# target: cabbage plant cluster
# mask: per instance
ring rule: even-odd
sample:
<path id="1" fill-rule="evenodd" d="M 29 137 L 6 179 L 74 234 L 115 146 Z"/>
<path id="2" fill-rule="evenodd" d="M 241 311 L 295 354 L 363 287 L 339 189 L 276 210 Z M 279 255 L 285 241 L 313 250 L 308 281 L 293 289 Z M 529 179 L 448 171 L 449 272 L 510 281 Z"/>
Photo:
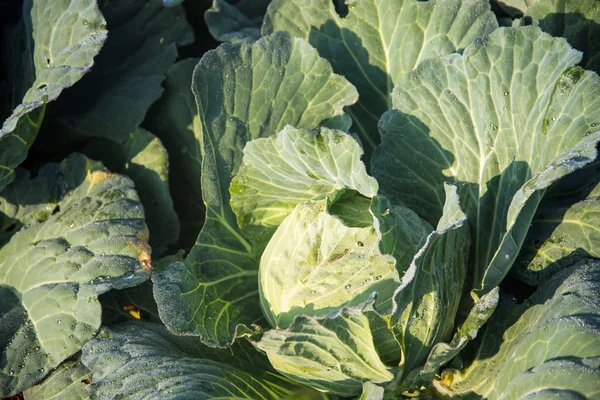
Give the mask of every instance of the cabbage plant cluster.
<path id="1" fill-rule="evenodd" d="M 600 3 L 596 0 L 252 0 L 127 0 L 6 0 L 1 3 L 0 129 L 0 397 L 32 399 L 442 399 L 600 398 L 600 390 L 600 125 Z"/>

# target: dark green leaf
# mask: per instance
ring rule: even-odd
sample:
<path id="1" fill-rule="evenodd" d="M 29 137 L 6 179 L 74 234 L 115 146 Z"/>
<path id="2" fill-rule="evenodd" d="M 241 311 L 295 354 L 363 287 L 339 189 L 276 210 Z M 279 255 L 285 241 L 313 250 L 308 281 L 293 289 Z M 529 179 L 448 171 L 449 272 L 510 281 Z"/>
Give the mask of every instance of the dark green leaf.
<path id="1" fill-rule="evenodd" d="M 458 328 L 452 339 L 449 343 L 443 342 L 438 342 L 431 350 L 423 367 L 412 371 L 408 375 L 404 386 L 410 388 L 418 389 L 422 386 L 430 386 L 441 367 L 452 360 L 471 340 L 475 339 L 479 330 L 493 314 L 498 304 L 499 298 L 499 288 L 498 287 L 483 296 L 478 300 L 469 313 L 466 319 Z"/>
<path id="2" fill-rule="evenodd" d="M 431 349 L 436 343 L 447 340 L 452 332 L 467 271 L 467 264 L 470 241 L 466 215 L 462 212 L 455 187 L 447 185 L 446 190 L 446 201 L 443 215 L 435 231 L 429 234 L 425 243 L 416 254 L 394 297 L 394 311 L 393 325 L 401 341 L 403 352 L 403 368 L 407 372 L 422 365 Z"/>
<path id="3" fill-rule="evenodd" d="M 264 357 L 250 347 L 237 344 L 229 350 L 218 350 L 203 346 L 197 338 L 173 336 L 161 325 L 152 323 L 131 322 L 110 329 L 105 327 L 95 340 L 89 342 L 84 346 L 82 361 L 92 372 L 92 397 L 96 399 L 108 399 L 121 398 L 132 399 L 168 399 L 195 400 L 224 398 L 263 399 L 281 399 L 297 390 L 296 386 L 284 378 L 264 368 L 268 366 Z"/>
<path id="4" fill-rule="evenodd" d="M 557 274 L 541 286 L 527 302 L 518 306 L 508 300 L 500 304 L 488 324 L 476 355 L 464 370 L 446 370 L 435 386 L 443 393 L 467 399 L 508 399 L 565 397 L 570 398 L 597 398 L 600 392 L 600 305 L 598 298 L 600 291 L 600 262 L 582 262 Z"/>
<path id="5" fill-rule="evenodd" d="M 6 39 L 8 44 L 5 57 L 8 65 L 8 90 L 11 96 L 9 107 L 14 108 L 11 115 L 5 120 L 0 131 L 0 191 L 14 179 L 14 168 L 24 161 L 28 150 L 36 137 L 44 116 L 46 103 L 56 100 L 63 90 L 71 86 L 82 78 L 90 69 L 107 36 L 105 19 L 98 9 L 96 0 L 75 0 L 71 2 L 65 2 L 61 0 L 24 0 L 22 9 L 24 19 L 8 35 Z"/>
<path id="6" fill-rule="evenodd" d="M 228 2 L 224 0 L 213 0 L 212 7 L 204 13 L 204 18 L 212 36 L 219 41 L 226 42 L 254 41 L 259 39 L 261 35 L 260 29 L 262 24 L 263 18 L 270 0 L 245 0 Z"/>
<path id="7" fill-rule="evenodd" d="M 191 88 L 193 70 L 200 59 L 187 59 L 174 64 L 167 72 L 167 78 L 164 83 L 165 91 L 162 96 L 149 111 L 146 121 L 150 130 L 158 136 L 169 153 L 169 185 L 175 209 L 179 217 L 181 231 L 178 246 L 188 251 L 196 240 L 201 229 L 206 212 L 202 198 L 201 178 L 202 170 L 202 130 L 195 100 Z"/>
<path id="8" fill-rule="evenodd" d="M 181 6 L 165 8 L 159 0 L 131 0 L 123 1 L 101 0 L 100 8 L 105 17 L 110 35 L 97 59 L 93 71 L 81 81 L 77 91 L 69 92 L 47 110 L 54 129 L 62 135 L 69 135 L 76 140 L 82 136 L 107 138 L 117 142 L 123 142 L 139 126 L 152 103 L 159 98 L 163 91 L 161 84 L 165 77 L 165 72 L 174 63 L 177 56 L 177 45 L 190 43 L 193 38 L 191 29 L 185 18 L 185 13 Z"/>
<path id="9" fill-rule="evenodd" d="M 396 260 L 396 268 L 400 273 L 404 273 L 409 267 L 416 253 L 425 243 L 428 236 L 433 230 L 430 224 L 423 220 L 413 211 L 406 207 L 393 205 L 383 196 L 379 195 L 374 197 L 371 206 L 371 211 L 377 222 L 376 227 L 380 235 L 380 240 L 379 247 L 382 253 L 392 255 Z"/>

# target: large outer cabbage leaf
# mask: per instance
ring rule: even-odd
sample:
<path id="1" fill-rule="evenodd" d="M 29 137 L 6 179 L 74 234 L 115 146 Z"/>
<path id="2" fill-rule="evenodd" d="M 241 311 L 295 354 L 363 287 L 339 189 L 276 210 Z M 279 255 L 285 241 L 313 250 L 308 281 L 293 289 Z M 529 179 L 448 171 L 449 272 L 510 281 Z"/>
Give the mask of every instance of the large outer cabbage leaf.
<path id="1" fill-rule="evenodd" d="M 379 383 L 390 381 L 394 376 L 381 361 L 374 345 L 369 319 L 360 308 L 344 308 L 334 314 L 321 318 L 298 316 L 286 330 L 268 330 L 259 341 L 255 342 L 256 347 L 266 352 L 272 365 L 281 373 L 297 381 L 317 389 L 344 396 L 358 395 L 362 388 L 361 382 L 368 381 Z"/>
<path id="2" fill-rule="evenodd" d="M 367 175 L 365 166 L 361 160 L 363 152 L 357 141 L 345 132 L 321 128 L 313 131 L 297 129 L 287 125 L 282 131 L 268 138 L 250 141 L 244 149 L 242 164 L 230 187 L 232 209 L 236 213 L 240 227 L 249 224 L 276 226 L 300 203 L 317 197 L 334 196 L 345 190 L 353 190 L 368 198 L 375 197 L 379 186 L 373 178 Z"/>
<path id="3" fill-rule="evenodd" d="M 415 0 L 364 0 L 350 2 L 347 17 L 342 18 L 338 15 L 331 0 L 275 0 L 269 5 L 262 32 L 266 34 L 279 30 L 286 30 L 297 36 L 305 39 L 318 50 L 320 55 L 331 62 L 335 72 L 343 75 L 356 86 L 360 95 L 358 103 L 349 109 L 357 131 L 364 146 L 367 160 L 380 141 L 377 129 L 377 123 L 381 115 L 391 107 L 393 85 L 423 60 L 435 56 L 449 54 L 464 48 L 476 37 L 492 32 L 498 25 L 487 1 L 479 0 L 441 0 L 424 2 Z"/>
<path id="4" fill-rule="evenodd" d="M 510 301 L 502 302 L 488 323 L 478 351 L 464 370 L 446 370 L 435 386 L 440 392 L 468 399 L 510 399 L 585 398 L 594 399 L 600 396 L 600 308 L 598 301 L 600 290 L 600 262 L 595 261 L 581 263 L 557 274 L 541 286 L 529 300 L 519 306 Z"/>
<path id="5" fill-rule="evenodd" d="M 201 229 L 206 210 L 203 203 L 201 185 L 202 163 L 202 130 L 195 100 L 191 88 L 193 71 L 199 59 L 194 58 L 183 60 L 175 64 L 167 71 L 164 83 L 165 90 L 162 96 L 152 107 L 148 113 L 146 123 L 151 131 L 161 140 L 170 156 L 169 161 L 169 184 L 172 200 L 180 221 L 180 228 L 179 247 L 188 250 L 192 247 Z"/>
<path id="6" fill-rule="evenodd" d="M 470 261 L 474 287 L 484 293 L 496 286 L 506 274 L 517 256 L 542 193 L 553 182 L 596 159 L 596 143 L 600 135 L 593 130 L 600 121 L 600 80 L 597 75 L 574 66 L 581 58 L 581 54 L 570 48 L 564 39 L 551 37 L 535 27 L 501 28 L 486 38 L 480 38 L 466 48 L 463 55 L 452 55 L 428 60 L 400 80 L 394 91 L 394 108 L 383 116 L 380 125 L 383 141 L 374 157 L 373 172 L 380 184 L 380 190 L 394 202 L 406 204 L 433 224 L 441 215 L 445 182 L 455 182 L 471 228 L 472 246 Z"/>
<path id="7" fill-rule="evenodd" d="M 378 295 L 377 309 L 386 314 L 390 314 L 392 310 L 392 297 L 400 281 L 393 257 L 382 254 L 379 248 L 379 239 L 375 226 L 359 227 L 348 227 L 338 218 L 327 211 L 327 199 L 299 204 L 279 227 L 269 242 L 261 258 L 259 280 L 260 299 L 263 311 L 272 327 L 287 328 L 296 315 L 325 316 L 343 307 L 360 305 L 367 301 L 374 291 Z"/>
<path id="8" fill-rule="evenodd" d="M 4 122 L 0 130 L 0 191 L 14 179 L 14 168 L 24 160 L 40 128 L 47 103 L 56 99 L 64 89 L 70 87 L 82 78 L 90 69 L 107 36 L 105 19 L 99 11 L 95 0 L 76 0 L 69 2 L 58 0 L 25 0 L 22 9 L 24 20 L 12 30 L 6 39 L 8 46 L 5 56 L 9 66 L 7 73 L 11 95 L 10 106 L 15 107 L 11 114 Z"/>
<path id="9" fill-rule="evenodd" d="M 238 344 L 227 350 L 218 350 L 202 345 L 197 338 L 179 337 L 171 334 L 161 324 L 130 322 L 111 328 L 104 328 L 95 340 L 88 342 L 83 349 L 82 362 L 93 372 L 91 389 L 93 398 L 100 399 L 126 398 L 131 400 L 140 399 L 160 399 L 171 398 L 195 400 L 222 398 L 273 400 L 284 398 L 297 390 L 297 386 L 272 371 L 264 357 L 248 345 L 242 347 Z"/>
<path id="10" fill-rule="evenodd" d="M 163 267 L 153 275 L 154 291 L 161 317 L 169 329 L 175 333 L 199 335 L 205 343 L 224 347 L 232 342 L 238 323 L 249 324 L 261 318 L 258 302 L 258 260 L 268 238 L 263 235 L 243 236 L 238 227 L 236 217 L 230 206 L 229 185 L 243 159 L 243 149 L 247 141 L 275 134 L 288 124 L 301 128 L 312 128 L 323 125 L 344 130 L 349 128 L 350 118 L 342 112 L 342 108 L 356 101 L 357 93 L 353 86 L 341 76 L 333 74 L 330 65 L 307 43 L 281 31 L 251 44 L 224 44 L 214 51 L 206 53 L 194 71 L 193 88 L 202 127 L 202 136 L 204 149 L 202 163 L 202 196 L 207 208 L 206 221 L 196 243 L 184 263 L 176 262 Z"/>
<path id="11" fill-rule="evenodd" d="M 134 0 L 122 1 L 100 0 L 99 4 L 110 33 L 105 45 L 97 59 L 93 71 L 81 81 L 77 91 L 65 93 L 65 96 L 48 108 L 48 120 L 55 130 L 68 138 L 81 139 L 82 136 L 107 138 L 117 142 L 123 142 L 142 122 L 151 104 L 159 98 L 163 91 L 161 84 L 165 77 L 165 72 L 177 59 L 177 45 L 187 44 L 194 40 L 191 27 L 185 19 L 185 13 L 182 6 L 165 8 L 160 0 Z"/>
<path id="12" fill-rule="evenodd" d="M 20 178 L 5 189 L 2 201 L 22 226 L 0 250 L 0 347 L 1 351 L 0 396 L 6 396 L 31 386 L 64 360 L 81 349 L 82 345 L 94 336 L 100 325 L 101 310 L 97 296 L 112 288 L 131 287 L 149 278 L 150 260 L 147 229 L 144 222 L 143 210 L 130 179 L 109 172 L 99 163 L 90 161 L 79 155 L 72 155 L 60 164 L 49 164 L 41 170 L 35 179 Z M 36 203 L 40 209 L 48 207 L 48 213 L 19 213 L 19 200 L 27 199 L 26 193 L 48 187 L 48 196 L 43 203 Z"/>

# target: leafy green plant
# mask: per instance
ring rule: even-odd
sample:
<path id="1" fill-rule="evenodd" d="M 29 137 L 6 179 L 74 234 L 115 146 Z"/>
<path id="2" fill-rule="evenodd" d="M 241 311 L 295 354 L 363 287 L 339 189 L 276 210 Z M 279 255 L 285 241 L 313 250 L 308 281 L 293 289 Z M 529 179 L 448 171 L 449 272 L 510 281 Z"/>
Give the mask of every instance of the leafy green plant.
<path id="1" fill-rule="evenodd" d="M 363 399 L 442 398 L 495 399 L 600 396 L 600 162 L 597 155 L 600 138 L 600 49 L 592 38 L 600 31 L 600 9 L 596 1 L 534 0 L 352 0 L 237 1 L 105 0 L 12 0 L 1 2 L 0 117 L 4 120 L 0 133 L 0 398 L 18 395 L 28 399 L 333 399 L 342 397 Z"/>

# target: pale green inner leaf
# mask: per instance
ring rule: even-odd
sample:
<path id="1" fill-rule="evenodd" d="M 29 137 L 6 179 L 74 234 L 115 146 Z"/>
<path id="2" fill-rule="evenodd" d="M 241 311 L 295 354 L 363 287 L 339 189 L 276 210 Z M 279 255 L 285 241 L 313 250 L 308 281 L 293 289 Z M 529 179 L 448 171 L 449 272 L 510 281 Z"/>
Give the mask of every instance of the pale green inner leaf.
<path id="1" fill-rule="evenodd" d="M 318 389 L 344 396 L 358 395 L 362 388 L 361 382 L 366 381 L 377 383 L 387 382 L 393 378 L 392 374 L 381 361 L 374 347 L 369 321 L 363 310 L 350 308 L 342 310 L 336 314 L 322 319 L 310 317 L 298 317 L 287 330 L 268 330 L 254 346 L 266 352 L 272 365 L 281 373 L 297 381 Z"/>
<path id="2" fill-rule="evenodd" d="M 345 226 L 341 220 L 327 212 L 327 200 L 299 204 L 296 208 L 284 221 L 273 236 L 262 255 L 259 274 L 261 305 L 269 323 L 274 327 L 288 327 L 296 315 L 324 316 L 342 307 L 363 304 L 375 291 L 377 294 L 377 309 L 384 313 L 390 313 L 392 305 L 392 296 L 399 283 L 399 277 L 393 256 L 381 254 L 377 232 L 373 226 L 361 228 Z"/>
<path id="3" fill-rule="evenodd" d="M 299 203 L 315 198 L 333 195 L 345 189 L 353 190 L 371 199 L 377 193 L 378 185 L 374 179 L 367 175 L 365 167 L 361 160 L 363 152 L 358 143 L 349 135 L 341 131 L 336 131 L 323 128 L 313 131 L 296 129 L 287 125 L 283 130 L 270 138 L 253 140 L 245 148 L 242 164 L 230 187 L 232 209 L 237 215 L 239 225 L 254 224 L 272 226 L 277 226 Z"/>

